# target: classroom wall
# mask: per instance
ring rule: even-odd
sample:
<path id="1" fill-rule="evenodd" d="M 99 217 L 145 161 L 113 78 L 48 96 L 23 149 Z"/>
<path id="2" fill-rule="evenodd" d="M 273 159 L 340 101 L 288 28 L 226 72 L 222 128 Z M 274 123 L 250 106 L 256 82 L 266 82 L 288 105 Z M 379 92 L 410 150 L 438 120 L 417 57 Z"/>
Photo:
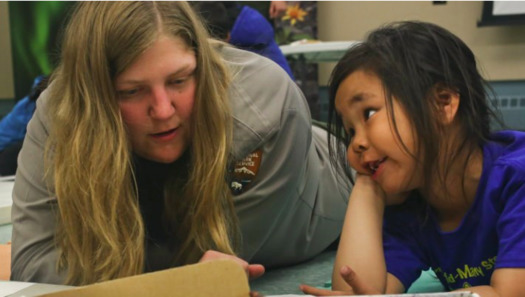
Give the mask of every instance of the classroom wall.
<path id="1" fill-rule="evenodd" d="M 14 99 L 14 84 L 12 62 L 11 40 L 10 38 L 9 25 L 8 2 L 4 1 L 0 1 L 0 100 L 5 99 Z"/>
<path id="2" fill-rule="evenodd" d="M 525 26 L 501 26 L 477 27 L 477 22 L 481 19 L 482 9 L 482 2 L 447 1 L 443 4 L 437 5 L 430 1 L 410 1 L 404 2 L 394 1 L 390 2 L 344 1 L 318 1 L 318 33 L 319 39 L 325 41 L 362 40 L 368 32 L 387 22 L 402 20 L 418 20 L 431 22 L 446 28 L 461 38 L 473 51 L 479 60 L 485 78 L 491 81 L 525 80 Z M 330 73 L 335 63 L 324 63 L 320 65 L 319 85 L 326 85 Z"/>
<path id="3" fill-rule="evenodd" d="M 384 2 L 350 1 L 318 1 L 318 35 L 320 40 L 328 41 L 347 40 L 361 40 L 371 30 L 384 23 L 396 20 L 404 20 L 415 19 L 433 22 L 442 26 L 452 31 L 465 41 L 472 49 L 481 62 L 486 78 L 493 81 L 512 80 L 525 80 L 525 26 L 506 26 L 484 27 L 478 28 L 476 25 L 481 16 L 482 2 L 447 1 L 444 5 L 434 5 L 432 1 Z M 11 47 L 9 32 L 8 2 L 0 1 L 0 54 L 0 99 L 14 99 L 14 88 Z M 320 67 L 319 84 L 325 86 L 334 63 L 322 63 Z"/>

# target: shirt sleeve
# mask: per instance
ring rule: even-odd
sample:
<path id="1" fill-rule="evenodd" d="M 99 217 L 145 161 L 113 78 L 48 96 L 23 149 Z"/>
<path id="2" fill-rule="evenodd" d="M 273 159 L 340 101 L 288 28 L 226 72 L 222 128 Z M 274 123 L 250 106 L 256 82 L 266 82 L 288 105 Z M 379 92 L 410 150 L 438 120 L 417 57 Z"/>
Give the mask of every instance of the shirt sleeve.
<path id="1" fill-rule="evenodd" d="M 53 191 L 51 182 L 47 182 L 44 177 L 44 148 L 48 136 L 45 110 L 46 91 L 37 102 L 38 108 L 28 126 L 28 131 L 18 161 L 18 168 L 13 191 L 12 221 L 13 225 L 12 242 L 12 258 L 11 279 L 18 281 L 63 284 L 64 274 L 57 271 L 57 251 L 55 243 L 55 227 L 57 204 Z"/>
<path id="2" fill-rule="evenodd" d="M 522 168 L 517 168 L 524 164 L 508 164 L 500 171 L 495 173 L 501 176 L 501 184 L 498 186 L 501 188 L 500 201 L 501 213 L 497 225 L 497 230 L 499 238 L 499 244 L 498 253 L 496 261 L 496 268 L 524 268 L 525 266 L 525 228 L 524 220 L 525 216 L 525 173 Z"/>
<path id="3" fill-rule="evenodd" d="M 338 238 L 341 230 L 349 192 L 349 180 L 337 175 L 330 163 L 327 152 L 326 132 L 312 127 L 308 106 L 302 93 L 298 87 L 277 64 L 256 55 L 236 50 L 235 58 L 239 61 L 240 72 L 236 76 L 232 101 L 235 122 L 234 131 L 235 152 L 242 158 L 255 150 L 262 151 L 261 163 L 255 178 L 248 189 L 234 198 L 242 234 L 242 257 L 248 260 L 263 264 L 269 267 L 287 265 L 304 261 L 318 254 Z"/>

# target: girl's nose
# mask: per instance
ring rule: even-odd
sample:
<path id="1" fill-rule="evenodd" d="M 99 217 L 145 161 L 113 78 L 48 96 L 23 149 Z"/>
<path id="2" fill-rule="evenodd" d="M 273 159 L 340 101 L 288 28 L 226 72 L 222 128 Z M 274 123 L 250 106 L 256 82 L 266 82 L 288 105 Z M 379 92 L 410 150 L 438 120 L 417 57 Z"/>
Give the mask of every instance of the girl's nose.
<path id="1" fill-rule="evenodd" d="M 149 113 L 152 118 L 161 120 L 169 118 L 174 114 L 175 110 L 175 106 L 174 102 L 169 93 L 165 88 L 152 89 L 152 95 Z"/>
<path id="2" fill-rule="evenodd" d="M 351 143 L 352 148 L 355 153 L 361 153 L 365 151 L 369 148 L 369 145 L 368 140 L 366 136 L 366 133 L 362 132 L 357 132 L 357 129 Z"/>

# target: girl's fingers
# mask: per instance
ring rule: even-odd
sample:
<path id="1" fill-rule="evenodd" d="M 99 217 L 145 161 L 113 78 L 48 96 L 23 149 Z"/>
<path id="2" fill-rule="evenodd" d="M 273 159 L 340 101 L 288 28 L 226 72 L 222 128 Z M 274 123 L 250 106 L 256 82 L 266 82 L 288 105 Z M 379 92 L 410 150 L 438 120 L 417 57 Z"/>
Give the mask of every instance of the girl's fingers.
<path id="1" fill-rule="evenodd" d="M 299 288 L 304 294 L 318 296 L 335 296 L 350 295 L 354 295 L 350 292 L 337 291 L 333 291 L 326 289 L 322 289 L 302 284 Z"/>
<path id="2" fill-rule="evenodd" d="M 348 285 L 350 285 L 355 293 L 355 294 L 360 295 L 380 294 L 380 292 L 360 279 L 356 273 L 350 267 L 345 265 L 341 268 L 340 273 L 341 275 Z"/>

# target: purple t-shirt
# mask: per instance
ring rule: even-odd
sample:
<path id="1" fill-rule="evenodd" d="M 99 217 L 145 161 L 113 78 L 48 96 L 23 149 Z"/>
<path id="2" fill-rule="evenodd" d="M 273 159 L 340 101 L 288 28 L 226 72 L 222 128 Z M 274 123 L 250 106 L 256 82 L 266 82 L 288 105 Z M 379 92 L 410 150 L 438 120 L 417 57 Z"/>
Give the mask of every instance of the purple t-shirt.
<path id="1" fill-rule="evenodd" d="M 385 256 L 388 272 L 394 275 L 408 288 L 419 276 L 422 270 L 432 268 L 446 289 L 450 290 L 479 285 L 489 285 L 492 273 L 498 268 L 525 268 L 525 133 L 516 131 L 503 131 L 491 135 L 491 141 L 483 146 L 483 170 L 474 202 L 457 229 L 450 232 L 442 232 L 431 210 L 427 215 L 416 215 L 426 208 L 415 198 L 410 199 L 401 206 L 386 207 L 383 230 Z"/>

